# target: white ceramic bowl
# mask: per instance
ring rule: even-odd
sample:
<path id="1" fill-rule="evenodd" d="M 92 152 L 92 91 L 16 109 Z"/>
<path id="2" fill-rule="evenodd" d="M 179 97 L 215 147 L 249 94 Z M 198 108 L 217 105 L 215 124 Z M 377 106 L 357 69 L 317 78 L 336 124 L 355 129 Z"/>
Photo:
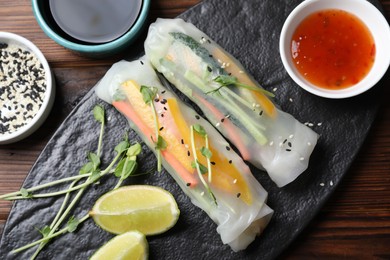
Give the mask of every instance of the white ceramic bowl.
<path id="1" fill-rule="evenodd" d="M 44 69 L 45 75 L 46 89 L 43 100 L 41 106 L 33 118 L 29 120 L 27 124 L 10 133 L 0 133 L 0 144 L 7 144 L 11 143 L 16 142 L 28 136 L 38 129 L 45 120 L 50 112 L 54 102 L 55 92 L 55 85 L 54 78 L 51 71 L 48 63 L 41 51 L 30 41 L 25 38 L 15 34 L 6 32 L 0 32 L 0 43 L 5 43 L 9 45 L 15 45 L 27 50 L 31 53 L 33 53 L 42 65 Z M 20 100 L 16 101 L 20 103 Z"/>
<path id="2" fill-rule="evenodd" d="M 345 98 L 354 96 L 363 93 L 375 85 L 383 76 L 389 67 L 390 61 L 390 30 L 389 25 L 380 11 L 366 0 L 306 0 L 296 7 L 290 14 L 286 20 L 282 29 L 280 39 L 280 54 L 284 66 L 291 78 L 300 86 L 313 94 L 328 98 Z M 374 39 L 376 50 L 375 60 L 372 68 L 365 78 L 353 86 L 344 89 L 336 90 L 325 89 L 316 86 L 307 81 L 298 71 L 293 63 L 290 46 L 292 36 L 299 24 L 309 15 L 315 12 L 328 9 L 337 9 L 346 11 L 355 15 L 368 27 Z"/>

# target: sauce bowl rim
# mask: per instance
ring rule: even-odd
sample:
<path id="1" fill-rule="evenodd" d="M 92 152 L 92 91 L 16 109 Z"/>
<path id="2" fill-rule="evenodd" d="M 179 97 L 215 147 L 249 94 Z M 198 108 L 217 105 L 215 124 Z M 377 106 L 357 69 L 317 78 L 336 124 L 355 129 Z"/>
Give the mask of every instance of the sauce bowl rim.
<path id="1" fill-rule="evenodd" d="M 386 72 L 390 64 L 390 52 L 386 51 L 385 44 L 390 45 L 390 27 L 382 13 L 370 2 L 363 0 L 345 0 L 341 1 L 337 0 L 306 0 L 299 4 L 288 16 L 283 26 L 280 36 L 279 49 L 282 62 L 287 72 L 294 82 L 307 91 L 318 96 L 335 99 L 352 97 L 360 94 L 372 88 L 383 76 Z M 299 24 L 309 15 L 315 12 L 330 9 L 337 9 L 346 11 L 358 17 L 367 27 L 374 39 L 376 52 L 373 66 L 366 76 L 359 82 L 353 86 L 337 90 L 332 90 L 318 87 L 306 80 L 298 71 L 293 63 L 291 56 L 290 46 L 292 35 Z M 375 28 L 371 25 L 374 23 L 376 24 Z M 379 26 L 382 28 L 377 28 Z"/>

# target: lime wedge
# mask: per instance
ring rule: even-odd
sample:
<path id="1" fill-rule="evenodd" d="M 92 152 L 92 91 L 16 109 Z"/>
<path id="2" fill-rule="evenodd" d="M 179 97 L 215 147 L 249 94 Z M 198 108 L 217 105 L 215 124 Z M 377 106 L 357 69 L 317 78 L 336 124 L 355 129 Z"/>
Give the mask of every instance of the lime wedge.
<path id="1" fill-rule="evenodd" d="M 108 232 L 116 234 L 121 234 L 129 231 L 136 230 L 146 235 L 150 235 L 159 234 L 169 229 L 177 222 L 180 212 L 173 196 L 167 191 L 158 187 L 146 185 L 135 185 L 122 187 L 107 193 L 97 200 L 90 214 L 93 218 L 96 224 Z"/>
<path id="2" fill-rule="evenodd" d="M 148 255 L 148 245 L 145 236 L 141 233 L 137 231 L 132 231 L 119 235 L 115 237 L 110 240 L 93 254 L 93 256 L 89 259 L 94 260 L 104 260 L 108 259 L 113 260 L 138 260 L 147 259 Z"/>

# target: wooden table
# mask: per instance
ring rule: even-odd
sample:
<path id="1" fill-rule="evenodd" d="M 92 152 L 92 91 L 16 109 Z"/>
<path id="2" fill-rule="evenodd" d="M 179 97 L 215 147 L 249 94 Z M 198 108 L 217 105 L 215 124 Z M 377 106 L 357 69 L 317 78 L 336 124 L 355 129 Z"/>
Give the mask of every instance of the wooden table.
<path id="1" fill-rule="evenodd" d="M 390 102 L 385 98 L 390 96 L 390 79 L 387 78 L 389 87 L 383 96 L 382 105 L 372 129 L 361 151 L 340 186 L 318 215 L 291 246 L 282 254 L 281 259 L 326 258 L 390 259 Z M 0 146 L 0 194 L 18 190 L 33 164 L 53 133 L 67 115 L 83 96 L 103 75 L 111 64 L 119 60 L 120 56 L 109 59 L 95 60 L 78 56 L 64 49 L 45 36 L 33 17 L 30 0 L 0 0 L 0 31 L 7 31 L 19 34 L 33 41 L 42 51 L 53 68 L 57 82 L 57 94 L 55 106 L 48 119 L 38 131 L 26 139 L 16 144 Z M 174 17 L 199 2 L 201 0 L 188 0 L 184 1 L 170 0 L 152 0 L 151 19 L 158 17 Z M 0 233 L 5 223 L 11 206 L 10 202 L 0 201 Z M 390 18 L 390 0 L 381 0 L 388 18 Z"/>

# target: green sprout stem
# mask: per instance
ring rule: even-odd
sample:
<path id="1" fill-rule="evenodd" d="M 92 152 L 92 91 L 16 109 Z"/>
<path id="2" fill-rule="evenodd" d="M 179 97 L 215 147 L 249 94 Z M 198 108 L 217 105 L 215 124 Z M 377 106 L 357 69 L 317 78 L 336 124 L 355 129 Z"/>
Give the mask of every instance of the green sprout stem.
<path id="1" fill-rule="evenodd" d="M 207 183 L 204 179 L 201 172 L 197 156 L 195 143 L 194 132 L 194 128 L 192 124 L 190 128 L 191 138 L 191 145 L 192 151 L 195 161 L 196 168 L 199 178 L 206 189 L 214 201 L 217 206 L 217 204 L 216 199 L 214 195 L 211 190 L 211 189 Z"/>
<path id="2" fill-rule="evenodd" d="M 11 251 L 11 253 L 18 253 L 34 246 L 39 244 L 43 242 L 47 242 L 53 238 L 65 233 L 68 231 L 68 228 L 66 227 L 62 229 L 49 235 L 48 236 L 41 239 L 33 242 L 29 244 Z M 79 223 L 81 223 L 88 219 L 89 217 L 89 215 L 87 214 L 79 220 Z"/>

